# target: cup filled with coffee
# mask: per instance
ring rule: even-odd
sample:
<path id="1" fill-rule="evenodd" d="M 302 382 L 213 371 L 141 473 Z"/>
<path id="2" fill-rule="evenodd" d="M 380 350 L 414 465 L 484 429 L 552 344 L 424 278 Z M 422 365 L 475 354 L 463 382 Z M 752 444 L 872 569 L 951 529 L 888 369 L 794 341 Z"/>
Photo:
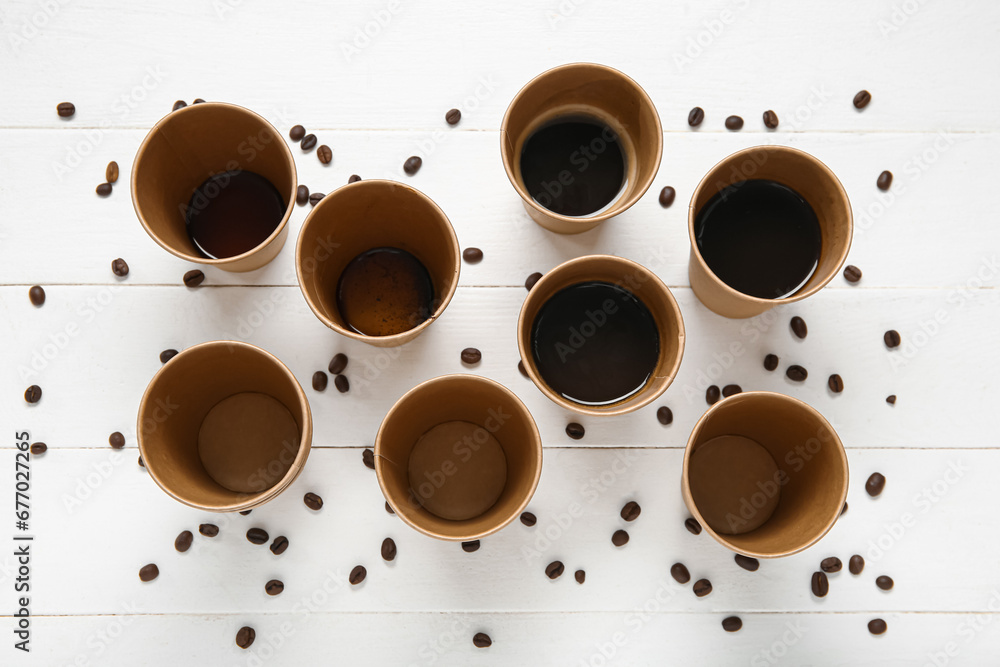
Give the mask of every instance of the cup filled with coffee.
<path id="1" fill-rule="evenodd" d="M 606 255 L 590 255 L 567 261 L 543 276 L 531 289 L 520 310 L 517 333 L 520 356 L 527 375 L 547 397 L 564 408 L 590 415 L 612 415 L 630 412 L 650 403 L 663 393 L 676 375 L 683 354 L 685 334 L 681 312 L 671 292 L 652 271 L 627 259 Z"/>
<path id="2" fill-rule="evenodd" d="M 142 142 L 135 159 L 131 179 L 133 206 L 142 225 L 154 241 L 178 258 L 234 272 L 252 271 L 270 262 L 281 249 L 287 236 L 287 223 L 293 209 L 297 184 L 294 162 L 289 148 L 272 125 L 249 109 L 226 103 L 199 103 L 172 112 L 158 122 Z"/>
<path id="3" fill-rule="evenodd" d="M 658 169 L 662 153 L 662 129 L 658 115 L 649 96 L 636 82 L 618 70 L 594 63 L 574 63 L 557 67 L 540 74 L 521 89 L 509 105 L 501 126 L 501 154 L 506 173 L 532 219 L 551 231 L 567 234 L 583 232 L 631 207 L 648 189 Z"/>
<path id="4" fill-rule="evenodd" d="M 312 435 L 311 411 L 305 394 L 291 371 L 274 356 L 256 346 L 236 341 L 212 341 L 190 347 L 170 359 L 154 376 L 141 399 L 137 423 L 138 444 L 143 463 L 154 481 L 168 494 L 184 504 L 206 511 L 229 512 L 248 510 L 274 498 L 293 482 L 304 466 L 310 451 Z"/>
<path id="5" fill-rule="evenodd" d="M 683 461 L 682 494 L 690 513 L 714 539 L 730 550 L 748 556 L 768 558 L 792 555 L 816 543 L 830 530 L 842 512 L 847 492 L 849 472 L 845 449 L 835 430 L 814 408 L 794 398 L 772 392 L 760 391 L 735 394 L 714 404 L 697 423 L 688 440 Z"/>
<path id="6" fill-rule="evenodd" d="M 706 308 L 729 318 L 750 318 L 780 304 L 802 300 L 818 292 L 838 273 L 846 258 L 851 244 L 853 227 L 851 206 L 842 184 L 827 166 L 806 152 L 783 146 L 757 146 L 734 153 L 713 167 L 695 189 L 690 203 L 688 225 L 691 246 L 689 276 L 692 289 Z"/>
<path id="7" fill-rule="evenodd" d="M 526 407 L 509 389 L 494 381 L 476 375 L 456 374 L 432 378 L 409 391 L 391 408 L 381 424 L 375 442 L 375 467 L 380 487 L 390 506 L 403 521 L 422 533 L 442 540 L 471 541 L 500 530 L 523 512 L 535 491 L 541 473 L 542 447 L 539 431 Z"/>
<path id="8" fill-rule="evenodd" d="M 430 198 L 412 187 L 389 180 L 363 180 L 344 186 L 324 197 L 309 214 L 300 233 L 296 250 L 296 267 L 301 290 L 310 308 L 324 324 L 340 334 L 379 347 L 398 346 L 413 339 L 443 313 L 457 288 L 460 269 L 460 252 L 457 237 L 446 215 Z"/>

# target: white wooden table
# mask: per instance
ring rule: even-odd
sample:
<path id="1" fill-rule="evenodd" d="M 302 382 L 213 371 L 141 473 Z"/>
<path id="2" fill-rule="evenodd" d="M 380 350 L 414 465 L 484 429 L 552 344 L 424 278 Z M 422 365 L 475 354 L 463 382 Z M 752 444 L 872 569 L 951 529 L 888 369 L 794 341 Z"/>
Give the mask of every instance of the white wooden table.
<path id="1" fill-rule="evenodd" d="M 0 613 L 4 616 L 0 664 L 57 666 L 224 665 L 1000 665 L 1000 555 L 996 495 L 1000 461 L 997 432 L 1000 239 L 995 193 L 1000 5 L 989 0 L 875 0 L 838 3 L 755 0 L 614 3 L 595 0 L 299 3 L 294 7 L 254 0 L 130 3 L 112 0 L 9 0 L 0 7 L 0 325 L 2 396 Z M 326 193 L 353 175 L 402 179 L 430 195 L 449 214 L 463 245 L 483 248 L 483 263 L 463 266 L 460 289 L 442 319 L 397 356 L 338 337 L 313 318 L 294 282 L 292 242 L 308 210 L 296 208 L 288 244 L 274 263 L 249 275 L 208 270 L 204 287 L 189 291 L 180 281 L 190 266 L 156 247 L 137 223 L 126 187 L 133 156 L 146 130 L 180 98 L 232 101 L 260 112 L 283 132 L 300 122 L 335 150 L 329 167 L 294 146 L 301 182 Z M 160 351 L 218 338 L 240 338 L 262 346 L 286 362 L 303 384 L 339 350 L 350 355 L 352 372 L 384 367 L 346 395 L 308 391 L 314 413 L 314 449 L 302 477 L 278 500 L 246 517 L 206 515 L 172 502 L 136 464 L 135 413 Z M 546 445 L 543 477 L 531 505 L 537 526 L 510 525 L 472 554 L 413 532 L 385 511 L 375 477 L 360 461 L 386 411 L 410 386 L 436 375 L 464 371 L 458 352 L 469 345 L 484 351 L 478 372 L 510 386 L 533 411 Z M 852 475 L 848 511 L 822 543 L 804 553 L 745 572 L 709 536 L 688 534 L 678 484 L 686 435 L 703 410 L 708 375 L 716 383 L 785 392 L 807 401 L 831 420 L 847 445 Z M 760 142 L 799 146 L 827 162 L 844 181 L 858 226 L 849 260 L 865 272 L 857 287 L 839 278 L 814 298 L 751 321 L 726 321 L 703 308 L 687 286 L 686 200 L 705 170 L 728 153 Z M 623 255 L 653 268 L 676 293 L 689 332 L 681 374 L 660 402 L 624 418 L 584 419 L 586 438 L 571 442 L 563 428 L 573 417 L 547 401 L 516 369 L 515 322 L 527 275 L 591 251 Z M 508 102 L 523 83 L 550 66 L 580 60 L 603 62 L 631 74 L 651 95 L 664 123 L 664 159 L 652 190 L 631 211 L 579 237 L 553 235 L 530 222 L 500 166 L 498 126 Z M 14 434 L 20 430 L 50 449 L 31 461 L 31 654 L 15 651 Z M 808 579 L 824 556 L 866 557 L 864 575 L 835 574 L 825 599 L 812 597 Z M 768 351 L 810 369 L 809 381 L 796 385 L 760 366 Z M 622 504 L 634 498 L 643 508 L 625 548 L 610 545 Z M 222 534 L 178 555 L 173 538 L 207 520 L 220 524 Z M 244 539 L 251 525 L 288 536 L 291 547 L 280 558 Z M 715 585 L 703 600 L 668 576 L 676 560 Z M 108 161 L 117 160 L 124 176 L 107 200 L 93 194 Z M 889 479 L 883 496 L 869 499 L 863 481 L 876 469 Z M 241 625 L 256 627 L 257 643 L 243 652 L 233 640 Z M 395 538 L 400 556 L 388 566 L 378 554 L 383 537 Z M 880 339 L 888 327 L 901 331 L 905 347 L 889 353 Z M 787 327 L 793 314 L 805 317 L 811 334 L 799 342 Z M 677 203 L 662 210 L 655 193 L 668 183 L 678 189 Z M 322 494 L 326 506 L 316 515 L 301 503 L 306 490 Z M 417 176 L 403 176 L 401 163 L 412 153 L 425 157 Z M 44 285 L 49 300 L 37 309 L 26 298 L 29 285 Z M 346 575 L 356 563 L 369 568 L 364 585 L 349 587 Z M 707 119 L 696 132 L 686 126 L 687 111 L 699 104 Z M 850 100 L 863 87 L 874 94 L 870 107 L 858 113 Z M 843 395 L 829 394 L 824 379 L 835 371 L 846 380 Z M 21 394 L 33 382 L 44 388 L 41 403 L 27 406 Z M 273 576 L 286 582 L 282 596 L 266 597 L 262 584 Z M 724 633 L 719 621 L 735 613 L 744 619 L 740 633 Z M 747 120 L 742 132 L 726 132 L 722 119 L 735 112 Z M 69 100 L 78 106 L 72 121 L 56 117 L 54 105 Z M 776 110 L 782 125 L 768 133 L 760 120 L 764 109 Z M 157 562 L 161 577 L 142 585 L 137 569 Z M 877 616 L 889 622 L 885 636 L 871 636 L 865 624 Z M 897 176 L 888 194 L 874 188 L 883 168 Z M 110 449 L 107 436 L 118 429 L 128 438 L 123 453 Z M 474 649 L 470 637 L 481 630 L 494 638 L 491 649 Z M 450 129 L 442 118 L 452 106 L 463 109 L 462 124 Z M 542 571 L 557 558 L 568 573 L 551 582 Z M 124 281 L 109 272 L 116 256 L 132 267 Z M 665 403 L 676 420 L 663 428 L 653 414 Z M 879 573 L 896 579 L 891 593 L 873 585 Z M 734 342 L 744 353 L 719 360 Z"/>

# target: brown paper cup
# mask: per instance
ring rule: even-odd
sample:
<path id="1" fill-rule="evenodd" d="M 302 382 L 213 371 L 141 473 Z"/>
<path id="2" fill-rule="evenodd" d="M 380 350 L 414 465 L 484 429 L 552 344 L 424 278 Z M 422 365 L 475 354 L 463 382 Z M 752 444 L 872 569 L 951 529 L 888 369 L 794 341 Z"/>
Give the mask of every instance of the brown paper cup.
<path id="1" fill-rule="evenodd" d="M 624 414 L 639 409 L 658 398 L 673 381 L 682 360 L 685 338 L 684 324 L 680 310 L 671 292 L 652 271 L 633 261 L 611 255 L 589 255 L 564 262 L 542 277 L 532 288 L 522 306 L 517 325 L 518 348 L 524 368 L 532 382 L 551 400 L 566 409 L 595 416 Z M 536 316 L 543 305 L 555 294 L 566 287 L 592 281 L 606 282 L 618 285 L 630 291 L 648 307 L 656 322 L 660 340 L 660 351 L 658 363 L 650 379 L 642 390 L 622 401 L 605 406 L 591 406 L 570 401 L 551 389 L 540 374 L 531 347 L 531 331 Z"/>
<path id="2" fill-rule="evenodd" d="M 163 490 L 184 504 L 207 511 L 224 512 L 245 511 L 275 498 L 297 478 L 309 454 L 312 435 L 311 413 L 306 396 L 291 371 L 275 357 L 254 345 L 235 341 L 213 341 L 189 347 L 166 363 L 153 377 L 140 403 L 137 423 L 138 445 L 147 471 Z"/>
<path id="3" fill-rule="evenodd" d="M 628 209 L 647 191 L 657 173 L 662 153 L 662 129 L 658 115 L 650 97 L 636 82 L 618 70 L 594 63 L 574 63 L 560 66 L 540 74 L 523 87 L 510 103 L 501 125 L 501 151 L 504 167 L 508 177 L 521 198 L 528 213 L 535 222 L 553 232 L 568 234 L 583 232 Z M 524 142 L 538 128 L 559 116 L 582 114 L 597 117 L 614 129 L 620 138 L 627 162 L 627 183 L 618 198 L 609 208 L 591 216 L 574 217 L 557 214 L 540 205 L 525 189 L 520 172 L 520 156 Z"/>
<path id="4" fill-rule="evenodd" d="M 264 266 L 278 254 L 287 236 L 287 223 L 294 206 L 297 186 L 295 165 L 290 150 L 276 129 L 262 117 L 245 108 L 225 103 L 202 103 L 173 111 L 158 122 L 144 139 L 136 155 L 131 176 L 131 193 L 136 214 L 146 231 L 156 243 L 179 258 L 233 272 L 250 271 Z M 240 255 L 217 259 L 206 258 L 198 252 L 187 233 L 184 210 L 196 189 L 212 175 L 235 169 L 252 171 L 268 179 L 284 197 L 286 204 L 284 217 L 272 234 L 258 246 Z"/>
<path id="5" fill-rule="evenodd" d="M 463 541 L 474 540 L 500 530 L 523 512 L 535 491 L 541 473 L 542 447 L 539 432 L 527 408 L 510 390 L 496 382 L 476 375 L 454 374 L 431 379 L 410 390 L 392 407 L 381 424 L 375 443 L 375 464 L 379 485 L 390 506 L 403 521 L 420 532 L 441 540 Z"/>
<path id="6" fill-rule="evenodd" d="M 716 403 L 701 418 L 689 437 L 683 461 L 682 494 L 689 511 L 710 535 L 728 549 L 744 555 L 766 558 L 787 556 L 803 550 L 820 540 L 839 518 L 846 498 L 849 473 L 846 452 L 835 430 L 815 409 L 796 399 L 776 393 L 760 391 L 737 394 Z"/>
<path id="7" fill-rule="evenodd" d="M 702 303 L 712 311 L 729 318 L 749 318 L 762 313 L 775 306 L 804 299 L 818 292 L 838 273 L 846 258 L 851 244 L 853 229 L 852 209 L 846 192 L 836 175 L 823 163 L 808 153 L 784 146 L 757 146 L 736 152 L 715 165 L 703 178 L 692 195 L 688 219 L 690 245 L 689 276 L 692 289 Z M 765 299 L 744 294 L 734 289 L 715 276 L 698 251 L 695 233 L 695 220 L 702 207 L 721 190 L 735 183 L 752 179 L 766 179 L 776 181 L 794 189 L 807 200 L 816 213 L 821 229 L 821 251 L 817 269 L 807 283 L 791 296 L 780 299 Z"/>
<path id="8" fill-rule="evenodd" d="M 301 290 L 310 308 L 325 325 L 342 335 L 379 347 L 399 346 L 412 340 L 441 315 L 449 303 L 457 287 L 460 269 L 460 251 L 457 237 L 445 213 L 428 197 L 412 187 L 389 180 L 365 180 L 344 186 L 324 197 L 310 212 L 301 229 L 296 249 L 296 267 Z M 381 336 L 364 335 L 348 328 L 336 305 L 338 281 L 346 266 L 358 255 L 377 247 L 392 247 L 409 252 L 421 262 L 430 274 L 434 289 L 434 309 L 429 318 L 403 333 Z"/>

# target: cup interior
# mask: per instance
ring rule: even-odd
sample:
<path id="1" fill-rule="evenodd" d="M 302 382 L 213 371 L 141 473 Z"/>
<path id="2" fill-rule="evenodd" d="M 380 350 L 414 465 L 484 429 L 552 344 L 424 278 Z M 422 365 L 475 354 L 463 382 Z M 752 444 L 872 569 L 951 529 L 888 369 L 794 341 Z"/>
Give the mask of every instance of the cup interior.
<path id="1" fill-rule="evenodd" d="M 379 483 L 386 498 L 396 513 L 408 524 L 427 535 L 446 540 L 471 540 L 499 530 L 522 512 L 533 494 L 540 475 L 542 455 L 541 440 L 531 414 L 513 393 L 493 380 L 471 375 L 450 375 L 433 379 L 416 387 L 398 401 L 383 420 L 375 443 L 375 462 Z M 447 434 L 428 460 L 426 450 L 420 451 L 426 435 L 445 424 L 467 425 Z M 498 465 L 493 442 L 499 445 L 502 463 Z M 412 459 L 422 456 L 419 465 Z"/>

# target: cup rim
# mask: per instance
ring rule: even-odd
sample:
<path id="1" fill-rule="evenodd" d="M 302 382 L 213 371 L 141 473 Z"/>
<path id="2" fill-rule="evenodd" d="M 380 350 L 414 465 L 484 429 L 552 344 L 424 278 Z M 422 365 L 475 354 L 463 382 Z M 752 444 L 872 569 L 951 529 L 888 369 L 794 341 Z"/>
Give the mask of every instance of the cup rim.
<path id="1" fill-rule="evenodd" d="M 295 268 L 298 285 L 309 307 L 317 318 L 330 329 L 346 337 L 366 343 L 390 347 L 407 342 L 428 327 L 441 316 L 451 301 L 458 286 L 461 267 L 461 251 L 457 235 L 449 218 L 440 206 L 423 192 L 409 185 L 389 179 L 367 179 L 344 185 L 325 195 L 307 215 L 301 226 L 296 242 L 295 253 Z M 442 296 L 439 304 L 432 315 L 416 326 L 399 333 L 381 336 L 366 335 L 351 330 L 331 320 L 315 302 L 311 294 L 307 292 L 302 274 L 302 245 L 305 232 L 310 224 L 315 224 L 317 213 L 325 207 L 333 206 L 335 198 L 349 188 L 370 188 L 374 186 L 382 187 L 389 185 L 408 190 L 429 205 L 441 217 L 456 258 L 455 267 L 455 278 L 446 292 Z"/>
<path id="2" fill-rule="evenodd" d="M 541 476 L 543 455 L 543 447 L 539 430 L 533 416 L 517 395 L 505 385 L 486 377 L 470 373 L 454 373 L 431 378 L 420 383 L 401 396 L 388 411 L 379 426 L 374 445 L 376 478 L 383 496 L 398 517 L 410 527 L 427 536 L 441 540 L 454 542 L 475 540 L 500 531 L 524 512 L 534 495 Z M 456 537 L 444 536 L 415 523 L 404 513 L 400 512 L 400 508 L 386 488 L 382 472 L 382 459 L 378 454 L 381 447 L 385 424 L 396 415 L 402 403 L 431 386 L 455 382 L 457 380 L 470 380 L 488 385 L 504 394 L 522 409 L 527 417 L 538 462 L 530 488 L 518 506 L 509 516 L 496 526 L 479 532 Z"/>
<path id="3" fill-rule="evenodd" d="M 597 254 L 577 257 L 560 264 L 541 277 L 529 292 L 520 309 L 517 325 L 517 337 L 518 349 L 522 364 L 532 383 L 548 398 L 562 408 L 578 413 L 599 417 L 621 415 L 635 411 L 657 400 L 667 389 L 676 377 L 684 355 L 686 336 L 683 318 L 680 308 L 672 292 L 652 270 L 632 260 L 614 255 Z M 667 374 L 671 379 L 662 388 L 634 401 L 627 399 L 612 409 L 600 409 L 571 401 L 555 393 L 536 370 L 531 350 L 526 348 L 524 332 L 528 331 L 532 323 L 527 321 L 528 306 L 532 299 L 539 300 L 537 288 L 558 279 L 558 275 L 577 265 L 595 259 L 610 260 L 634 271 L 640 271 L 648 275 L 667 297 L 667 302 L 671 313 L 677 322 L 679 343 L 677 356 Z"/>
<path id="4" fill-rule="evenodd" d="M 790 146 L 774 144 L 763 144 L 745 148 L 726 156 L 715 164 L 705 173 L 692 193 L 688 207 L 688 231 L 692 257 L 706 274 L 712 278 L 713 284 L 728 295 L 762 307 L 766 310 L 778 305 L 800 301 L 818 292 L 831 282 L 845 262 L 850 250 L 853 239 L 853 213 L 850 201 L 842 183 L 836 175 L 826 164 L 810 153 Z M 808 289 L 800 290 L 788 297 L 777 299 L 767 299 L 746 294 L 733 288 L 719 278 L 707 264 L 698 248 L 695 233 L 695 220 L 698 212 L 695 208 L 695 201 L 708 183 L 710 176 L 725 164 L 741 156 L 760 150 L 777 153 L 793 153 L 813 162 L 817 167 L 831 179 L 834 184 L 847 215 L 848 238 L 838 258 L 837 267 L 829 276 Z"/>
<path id="5" fill-rule="evenodd" d="M 507 177 L 525 204 L 538 213 L 553 220 L 582 227 L 581 231 L 625 212 L 643 197 L 655 179 L 662 161 L 663 145 L 663 130 L 659 114 L 649 94 L 633 79 L 621 71 L 606 65 L 581 61 L 555 66 L 535 76 L 521 87 L 509 104 L 501 122 L 500 131 L 501 155 Z M 637 184 L 636 192 L 625 200 L 620 208 L 614 206 L 603 212 L 592 216 L 568 216 L 556 213 L 538 204 L 514 175 L 514 167 L 511 163 L 504 148 L 509 120 L 513 109 L 526 93 L 529 88 L 544 78 L 554 73 L 570 69 L 598 69 L 622 79 L 634 88 L 641 99 L 652 109 L 656 127 L 657 146 L 654 166 L 647 178 Z"/>
<path id="6" fill-rule="evenodd" d="M 196 344 L 184 349 L 156 371 L 145 389 L 138 408 L 136 430 L 138 448 L 146 470 L 160 489 L 179 502 L 190 507 L 204 511 L 224 513 L 251 509 L 270 501 L 291 485 L 301 472 L 310 453 L 312 437 L 312 417 L 309 402 L 304 390 L 289 368 L 277 357 L 260 347 L 242 341 L 226 340 L 214 340 Z M 297 453 L 285 475 L 271 487 L 257 494 L 247 494 L 246 501 L 220 506 L 209 506 L 191 502 L 177 494 L 166 485 L 154 468 L 150 466 L 142 436 L 142 421 L 155 385 L 162 377 L 169 365 L 195 349 L 227 347 L 239 347 L 260 355 L 277 366 L 291 382 L 304 417 Z"/>
<path id="7" fill-rule="evenodd" d="M 730 398 L 741 396 L 776 398 L 804 410 L 827 426 L 833 435 L 840 461 L 844 474 L 844 480 L 839 507 L 843 507 L 849 487 L 849 466 L 846 451 L 840 436 L 827 419 L 815 408 L 802 400 L 782 393 L 763 390 L 741 392 L 741 393 L 721 399 L 707 409 L 692 428 L 685 446 L 682 467 L 682 494 L 688 510 L 708 534 L 724 547 L 735 553 L 760 558 L 780 558 L 801 552 L 813 546 L 829 533 L 842 514 L 840 509 L 811 540 L 796 548 L 778 552 L 757 552 L 739 549 L 728 540 L 728 536 L 719 534 L 705 521 L 690 492 L 689 479 L 690 462 L 696 438 L 709 418 Z"/>
<path id="8" fill-rule="evenodd" d="M 135 213 L 147 234 L 162 248 L 178 258 L 203 265 L 224 267 L 238 262 L 252 256 L 271 243 L 285 231 L 295 206 L 295 192 L 298 183 L 296 165 L 291 151 L 280 132 L 264 117 L 245 107 L 227 102 L 205 102 L 194 105 L 190 105 L 166 114 L 155 123 L 143 139 L 135 154 L 130 175 L 130 193 Z M 271 129 L 274 133 L 290 168 L 293 184 L 293 190 L 288 197 L 284 214 L 281 221 L 267 238 L 255 247 L 241 254 L 223 258 L 209 258 L 182 252 L 165 243 L 151 228 L 140 210 L 137 196 L 136 173 L 140 161 L 155 133 L 162 128 L 165 123 L 181 114 L 207 107 L 225 107 L 235 112 L 249 115 Z"/>

